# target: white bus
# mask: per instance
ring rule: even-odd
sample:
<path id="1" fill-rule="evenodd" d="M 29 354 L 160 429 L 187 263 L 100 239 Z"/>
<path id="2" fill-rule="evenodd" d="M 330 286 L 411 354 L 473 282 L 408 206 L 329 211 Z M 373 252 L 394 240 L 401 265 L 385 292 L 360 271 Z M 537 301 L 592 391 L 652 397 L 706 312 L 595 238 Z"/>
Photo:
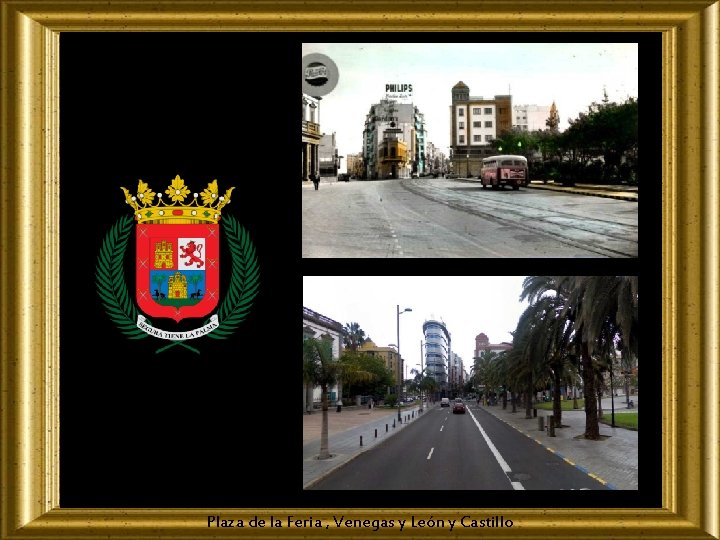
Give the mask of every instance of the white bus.
<path id="1" fill-rule="evenodd" d="M 518 190 L 522 186 L 526 186 L 528 182 L 528 171 L 527 160 L 524 156 L 514 155 L 498 155 L 489 157 L 483 159 L 480 178 L 484 189 L 489 185 L 495 190 L 505 185 L 511 185 L 514 190 Z"/>

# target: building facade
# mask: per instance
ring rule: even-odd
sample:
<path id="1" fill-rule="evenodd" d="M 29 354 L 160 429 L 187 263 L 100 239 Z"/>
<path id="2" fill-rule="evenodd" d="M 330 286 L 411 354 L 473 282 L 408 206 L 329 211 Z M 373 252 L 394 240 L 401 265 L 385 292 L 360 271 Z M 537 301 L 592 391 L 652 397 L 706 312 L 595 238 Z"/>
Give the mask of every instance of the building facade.
<path id="1" fill-rule="evenodd" d="M 357 154 L 348 154 L 346 160 L 346 169 L 348 174 L 357 178 L 361 178 L 364 173 L 363 157 L 361 152 Z"/>
<path id="2" fill-rule="evenodd" d="M 491 344 L 487 335 L 483 333 L 481 333 L 476 336 L 475 341 L 475 358 L 478 358 L 483 351 L 492 351 L 497 352 L 508 351 L 512 349 L 512 343 L 504 342 L 497 344 Z"/>
<path id="3" fill-rule="evenodd" d="M 448 364 L 448 380 L 451 397 L 456 397 L 462 394 L 464 385 L 466 381 L 464 363 L 461 357 L 455 353 L 451 352 Z"/>
<path id="4" fill-rule="evenodd" d="M 460 80 L 452 89 L 452 103 L 450 108 L 451 122 L 451 166 L 454 173 L 464 177 L 471 176 L 479 176 L 482 158 L 495 154 L 492 145 L 492 141 L 506 132 L 512 129 L 512 100 L 510 95 L 496 95 L 492 98 L 475 97 L 471 96 L 469 87 Z"/>
<path id="5" fill-rule="evenodd" d="M 332 354 L 334 359 L 338 359 L 341 353 L 343 336 L 345 332 L 344 327 L 342 324 L 326 316 L 320 314 L 306 307 L 303 307 L 303 340 L 310 338 L 332 341 Z M 311 411 L 315 408 L 320 406 L 322 395 L 321 388 L 303 380 L 303 412 Z M 330 403 L 334 403 L 340 395 L 339 389 L 337 384 L 328 389 L 328 396 Z"/>
<path id="6" fill-rule="evenodd" d="M 426 134 L 424 116 L 412 103 L 400 103 L 391 99 L 383 99 L 379 103 L 372 105 L 366 118 L 363 133 L 363 160 L 365 169 L 363 177 L 368 179 L 389 178 L 408 178 L 414 173 L 420 174 L 426 171 Z M 402 146 L 404 150 L 402 160 L 396 155 L 390 157 L 389 150 L 394 147 L 397 149 Z"/>
<path id="7" fill-rule="evenodd" d="M 531 105 L 517 105 L 513 107 L 513 128 L 519 131 L 530 132 L 548 129 L 547 121 L 551 113 L 551 106 Z"/>
<path id="8" fill-rule="evenodd" d="M 330 177 L 337 176 L 340 165 L 340 159 L 338 153 L 336 141 L 336 134 L 322 134 L 318 150 L 319 162 L 319 171 L 321 176 Z"/>
<path id="9" fill-rule="evenodd" d="M 394 386 L 387 389 L 387 394 L 392 394 L 396 393 L 397 385 L 397 380 L 402 380 L 402 376 L 400 372 L 402 368 L 402 363 L 397 351 L 394 347 L 378 347 L 375 343 L 368 339 L 357 349 L 358 353 L 368 354 L 382 359 L 387 369 L 396 377 Z"/>
<path id="10" fill-rule="evenodd" d="M 451 337 L 444 323 L 439 320 L 426 320 L 423 325 L 423 331 L 425 343 L 425 364 L 428 376 L 433 378 L 439 386 L 441 396 L 445 396 L 447 391 L 448 377 L 447 366 L 451 351 Z"/>
<path id="11" fill-rule="evenodd" d="M 320 129 L 320 97 L 313 97 L 303 93 L 302 96 L 302 181 L 306 181 L 310 180 L 313 174 L 319 173 L 319 147 L 322 135 Z"/>

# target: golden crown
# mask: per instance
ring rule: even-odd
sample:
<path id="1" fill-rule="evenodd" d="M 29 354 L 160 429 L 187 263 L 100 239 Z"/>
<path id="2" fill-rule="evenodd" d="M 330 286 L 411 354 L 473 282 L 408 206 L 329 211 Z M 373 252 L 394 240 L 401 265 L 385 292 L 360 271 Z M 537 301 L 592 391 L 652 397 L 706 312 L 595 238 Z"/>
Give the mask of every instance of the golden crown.
<path id="1" fill-rule="evenodd" d="M 126 203 L 132 207 L 138 223 L 170 223 L 181 224 L 204 223 L 217 223 L 220 218 L 222 208 L 230 202 L 230 196 L 234 187 L 229 188 L 223 196 L 219 195 L 217 180 L 213 180 L 202 193 L 193 193 L 192 200 L 188 205 L 184 200 L 189 196 L 190 190 L 185 184 L 184 180 L 177 174 L 165 191 L 170 202 L 166 202 L 161 193 L 154 193 L 145 182 L 139 180 L 136 196 L 132 195 L 125 187 L 121 188 L 125 195 Z M 154 200 L 157 194 L 157 202 Z M 198 200 L 202 201 L 201 205 Z"/>

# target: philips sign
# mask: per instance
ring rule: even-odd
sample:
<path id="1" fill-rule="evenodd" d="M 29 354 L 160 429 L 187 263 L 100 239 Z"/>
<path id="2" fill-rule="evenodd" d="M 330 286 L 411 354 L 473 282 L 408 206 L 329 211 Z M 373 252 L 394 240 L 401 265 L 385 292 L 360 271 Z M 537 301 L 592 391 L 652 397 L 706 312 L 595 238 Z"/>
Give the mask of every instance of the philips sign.
<path id="1" fill-rule="evenodd" d="M 388 99 L 401 99 L 408 98 L 412 97 L 412 84 L 404 83 L 389 83 L 385 85 L 385 94 Z"/>

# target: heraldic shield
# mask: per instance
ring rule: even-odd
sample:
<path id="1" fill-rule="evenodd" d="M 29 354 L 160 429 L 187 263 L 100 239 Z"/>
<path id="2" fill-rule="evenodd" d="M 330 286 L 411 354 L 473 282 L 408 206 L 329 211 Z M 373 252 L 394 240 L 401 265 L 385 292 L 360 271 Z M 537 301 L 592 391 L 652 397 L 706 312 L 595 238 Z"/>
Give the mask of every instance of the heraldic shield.
<path id="1" fill-rule="evenodd" d="M 219 298 L 219 224 L 138 224 L 136 228 L 136 299 L 140 310 L 151 317 L 173 318 L 176 322 L 186 318 L 197 318 L 206 316 L 216 308 Z"/>
<path id="2" fill-rule="evenodd" d="M 217 181 L 211 182 L 203 192 L 192 194 L 181 178 L 177 176 L 163 193 L 154 193 L 142 180 L 134 197 L 124 188 L 127 203 L 133 207 L 136 221 L 136 299 L 139 309 L 150 317 L 171 318 L 177 322 L 187 318 L 199 318 L 207 316 L 217 307 L 220 297 L 220 238 L 220 211 L 230 200 L 231 188 L 221 197 L 218 192 Z"/>

